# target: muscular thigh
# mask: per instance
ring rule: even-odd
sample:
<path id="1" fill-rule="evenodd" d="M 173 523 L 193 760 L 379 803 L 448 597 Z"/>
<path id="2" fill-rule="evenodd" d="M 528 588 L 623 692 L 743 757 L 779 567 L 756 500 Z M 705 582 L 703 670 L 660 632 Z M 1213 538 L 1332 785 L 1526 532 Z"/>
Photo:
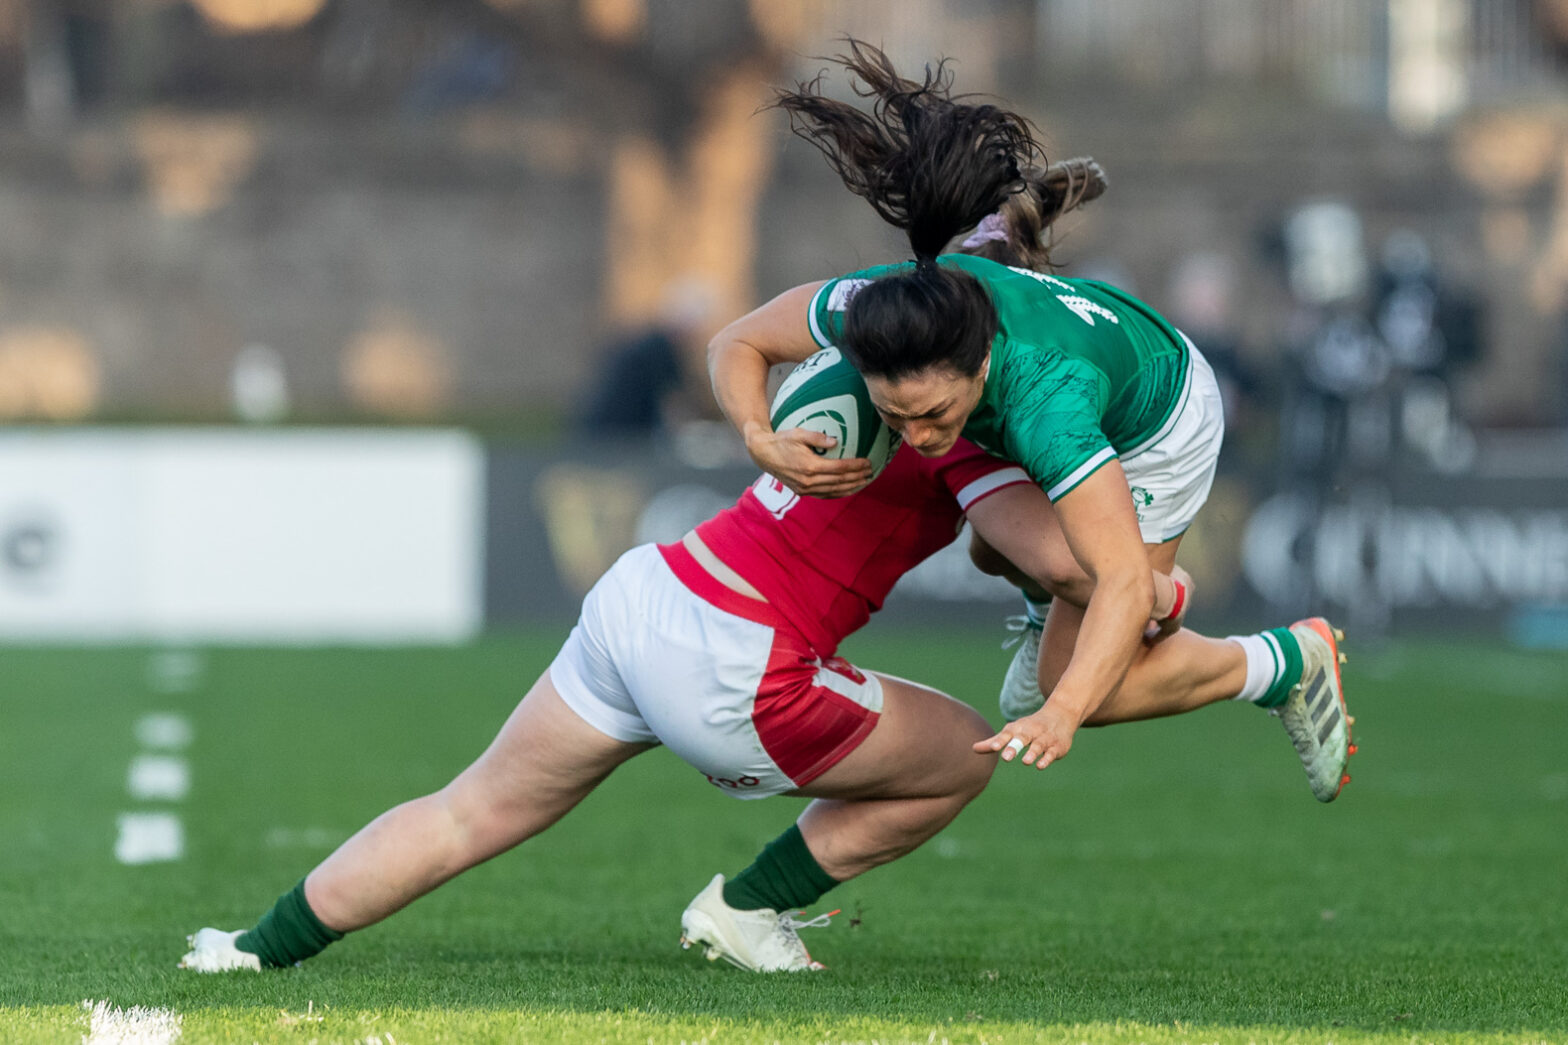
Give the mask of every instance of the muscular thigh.
<path id="1" fill-rule="evenodd" d="M 865 799 L 926 797 L 952 794 L 989 776 L 996 762 L 995 756 L 973 753 L 972 745 L 993 732 L 978 711 L 936 690 L 903 679 L 878 673 L 884 697 L 881 714 L 870 734 L 840 762 L 796 793 L 814 797 Z"/>
<path id="2" fill-rule="evenodd" d="M 1084 609 L 1057 599 L 1052 605 L 1042 640 L 1038 668 L 1040 688 L 1047 694 L 1055 687 L 1071 660 L 1083 619 Z M 1168 574 L 1174 565 L 1182 537 L 1178 536 L 1167 542 L 1144 545 L 1151 570 Z"/>

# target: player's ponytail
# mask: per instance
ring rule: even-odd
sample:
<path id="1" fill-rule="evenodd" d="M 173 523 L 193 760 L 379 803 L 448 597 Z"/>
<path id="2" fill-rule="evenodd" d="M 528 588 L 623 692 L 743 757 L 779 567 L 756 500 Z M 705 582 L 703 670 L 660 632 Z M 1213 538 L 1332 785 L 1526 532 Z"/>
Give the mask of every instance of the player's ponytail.
<path id="1" fill-rule="evenodd" d="M 998 322 L 982 285 L 968 274 L 936 265 L 936 258 L 956 234 L 975 225 L 1025 186 L 1019 166 L 1041 154 L 1025 118 L 991 104 L 975 104 L 954 98 L 945 61 L 927 69 L 921 82 L 900 77 L 884 53 L 863 41 L 847 39 L 849 53 L 832 59 L 851 73 L 854 93 L 872 100 L 870 112 L 822 95 L 821 77 L 779 94 L 774 104 L 789 113 L 793 130 L 820 150 L 849 190 L 865 198 L 883 219 L 906 232 L 916 264 L 913 271 L 879 279 L 861 290 L 847 308 L 843 348 L 861 371 L 893 379 L 941 365 L 972 376 L 984 365 Z"/>
<path id="2" fill-rule="evenodd" d="M 915 260 L 934 259 L 958 232 L 969 229 L 1024 186 L 1019 167 L 1040 153 L 1025 118 L 991 104 L 976 104 L 953 98 L 947 61 L 926 68 L 921 82 L 901 77 L 883 52 L 868 43 L 847 38 L 848 53 L 831 59 L 850 72 L 854 93 L 873 100 L 870 112 L 822 95 L 822 77 L 779 92 L 774 104 L 789 114 L 793 131 L 821 151 L 849 190 L 863 197 L 883 219 L 907 233 Z"/>

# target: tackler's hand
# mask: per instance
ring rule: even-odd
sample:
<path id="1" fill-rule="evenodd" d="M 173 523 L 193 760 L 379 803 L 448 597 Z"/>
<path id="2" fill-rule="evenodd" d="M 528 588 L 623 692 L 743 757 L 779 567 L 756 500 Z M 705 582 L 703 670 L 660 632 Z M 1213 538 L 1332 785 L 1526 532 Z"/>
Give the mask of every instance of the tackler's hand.
<path id="1" fill-rule="evenodd" d="M 1003 761 L 1011 761 L 1021 753 L 1023 764 L 1042 769 L 1065 756 L 1071 748 L 1073 737 L 1079 724 L 1074 717 L 1055 708 L 1048 699 L 1039 711 L 1010 723 L 993 736 L 974 745 L 974 751 L 981 753 L 1000 752 Z"/>
<path id="2" fill-rule="evenodd" d="M 1166 608 L 1164 616 L 1151 618 L 1145 628 L 1144 642 L 1151 647 L 1180 630 L 1192 603 L 1193 583 L 1190 574 L 1178 565 L 1173 565 L 1169 575 L 1174 589 L 1174 598 L 1172 604 Z"/>

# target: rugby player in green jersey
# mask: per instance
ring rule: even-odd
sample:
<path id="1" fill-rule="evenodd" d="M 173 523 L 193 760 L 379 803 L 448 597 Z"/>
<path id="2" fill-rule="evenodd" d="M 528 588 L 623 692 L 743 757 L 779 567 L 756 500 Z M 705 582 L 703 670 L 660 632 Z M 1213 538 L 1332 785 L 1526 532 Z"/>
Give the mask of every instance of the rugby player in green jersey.
<path id="1" fill-rule="evenodd" d="M 1077 727 L 1180 713 L 1224 698 L 1251 701 L 1280 716 L 1320 801 L 1338 796 L 1352 745 L 1340 679 L 1336 631 L 1321 617 L 1224 640 L 1186 631 L 1144 636 L 1150 616 L 1161 617 L 1151 572 L 1173 574 L 1181 538 L 1209 493 L 1223 433 L 1222 409 L 1212 373 L 1195 346 L 1153 309 L 1109 284 L 1054 276 L 1038 236 L 1067 200 L 1052 192 L 1027 120 L 996 106 L 955 100 L 942 64 L 918 82 L 900 77 L 880 50 L 852 39 L 842 63 L 873 103 L 870 112 L 822 95 L 819 80 L 779 94 L 777 105 L 790 113 L 796 132 L 821 150 L 847 186 L 908 235 L 914 259 L 794 288 L 722 330 L 709 346 L 715 394 L 758 465 L 804 496 L 843 496 L 870 480 L 868 462 L 820 457 L 806 432 L 771 430 L 765 386 L 770 366 L 802 360 L 823 346 L 838 346 L 858 368 L 883 419 L 922 455 L 943 455 L 961 435 L 1022 466 L 1053 501 L 1055 518 L 1038 539 L 1067 546 L 1083 577 L 1056 590 L 1047 613 L 1039 590 L 1030 604 L 1031 629 L 1002 696 L 1005 728 L 975 746 L 1042 769 L 1067 754 Z M 1015 573 L 980 545 L 975 560 L 993 572 Z M 942 253 L 952 239 L 968 228 L 967 253 Z"/>

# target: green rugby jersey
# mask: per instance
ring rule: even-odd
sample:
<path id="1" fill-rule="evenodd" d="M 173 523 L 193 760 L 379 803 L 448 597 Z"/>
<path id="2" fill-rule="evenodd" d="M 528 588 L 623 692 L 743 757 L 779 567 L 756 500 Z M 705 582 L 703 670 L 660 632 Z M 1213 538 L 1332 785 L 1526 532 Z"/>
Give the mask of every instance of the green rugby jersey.
<path id="1" fill-rule="evenodd" d="M 1185 340 L 1165 318 L 1132 296 L 1103 283 L 1036 273 L 960 253 L 940 256 L 938 264 L 966 271 L 981 281 L 998 312 L 999 330 L 991 348 L 991 367 L 979 405 L 967 421 L 963 435 L 989 451 L 1017 462 L 1055 501 L 1108 461 L 1152 441 L 1175 412 L 1187 378 L 1188 354 Z M 833 347 L 842 332 L 844 311 L 856 291 L 877 277 L 913 267 L 913 262 L 870 268 L 827 282 L 813 298 L 808 318 L 812 335 L 822 347 Z"/>

